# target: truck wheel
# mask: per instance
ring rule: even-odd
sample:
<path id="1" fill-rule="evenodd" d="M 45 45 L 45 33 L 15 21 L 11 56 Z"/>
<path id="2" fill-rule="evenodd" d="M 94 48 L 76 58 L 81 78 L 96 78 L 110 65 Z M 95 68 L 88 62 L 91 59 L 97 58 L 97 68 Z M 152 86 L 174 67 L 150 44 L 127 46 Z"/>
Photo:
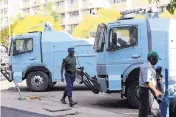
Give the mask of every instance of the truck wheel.
<path id="1" fill-rule="evenodd" d="M 48 85 L 49 79 L 47 74 L 43 72 L 39 71 L 35 72 L 32 72 L 28 74 L 26 82 L 27 82 L 27 84 L 28 88 L 32 91 L 40 92 L 45 91 L 48 87 Z"/>
<path id="2" fill-rule="evenodd" d="M 138 109 L 139 107 L 139 101 L 136 95 L 137 93 L 136 92 L 139 84 L 138 81 L 133 82 L 128 88 L 127 93 L 127 98 L 132 107 Z"/>

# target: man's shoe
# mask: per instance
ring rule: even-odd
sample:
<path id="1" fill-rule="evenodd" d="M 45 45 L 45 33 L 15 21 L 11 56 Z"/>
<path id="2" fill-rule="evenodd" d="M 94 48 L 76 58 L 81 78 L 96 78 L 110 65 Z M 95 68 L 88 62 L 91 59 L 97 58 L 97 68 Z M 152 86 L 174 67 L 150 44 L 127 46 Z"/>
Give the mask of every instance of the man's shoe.
<path id="1" fill-rule="evenodd" d="M 72 99 L 72 97 L 69 97 L 69 103 L 70 107 L 72 107 L 78 103 L 79 102 L 74 102 Z"/>
<path id="2" fill-rule="evenodd" d="M 66 100 L 63 98 L 62 97 L 61 101 L 63 104 L 67 104 Z"/>

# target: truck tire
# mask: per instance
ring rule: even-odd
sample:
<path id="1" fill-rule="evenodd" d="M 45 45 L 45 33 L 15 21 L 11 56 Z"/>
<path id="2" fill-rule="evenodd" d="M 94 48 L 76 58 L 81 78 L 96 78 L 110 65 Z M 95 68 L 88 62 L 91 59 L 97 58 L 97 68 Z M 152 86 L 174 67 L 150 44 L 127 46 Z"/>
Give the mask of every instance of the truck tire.
<path id="1" fill-rule="evenodd" d="M 139 101 L 136 95 L 137 87 L 138 89 L 138 83 L 139 85 L 138 81 L 133 82 L 128 88 L 127 93 L 127 98 L 132 107 L 138 109 L 139 107 Z"/>
<path id="2" fill-rule="evenodd" d="M 27 75 L 26 83 L 27 83 L 28 88 L 32 91 L 37 92 L 41 92 L 45 91 L 48 87 L 49 78 L 47 74 L 41 71 L 35 71 L 37 72 L 32 72 Z"/>

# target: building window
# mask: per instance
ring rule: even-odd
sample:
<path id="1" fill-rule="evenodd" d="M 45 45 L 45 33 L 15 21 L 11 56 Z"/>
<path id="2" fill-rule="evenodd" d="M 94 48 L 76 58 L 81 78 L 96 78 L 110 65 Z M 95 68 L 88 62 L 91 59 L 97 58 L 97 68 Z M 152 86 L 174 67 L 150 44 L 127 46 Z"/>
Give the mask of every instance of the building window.
<path id="1" fill-rule="evenodd" d="M 70 17 L 79 16 L 79 11 L 73 11 L 75 12 L 70 12 L 69 15 Z"/>
<path id="2" fill-rule="evenodd" d="M 65 18 L 65 13 L 60 14 L 61 16 L 61 18 Z"/>
<path id="3" fill-rule="evenodd" d="M 4 14 L 7 14 L 7 8 L 4 8 Z"/>
<path id="4" fill-rule="evenodd" d="M 3 24 L 3 18 L 1 18 L 1 24 Z"/>
<path id="5" fill-rule="evenodd" d="M 4 4 L 8 4 L 8 0 L 4 0 Z"/>
<path id="6" fill-rule="evenodd" d="M 63 29 L 65 29 L 65 25 L 61 25 Z"/>
<path id="7" fill-rule="evenodd" d="M 1 14 L 3 14 L 3 9 L 1 9 Z"/>
<path id="8" fill-rule="evenodd" d="M 68 0 L 66 1 L 70 4 L 77 3 L 79 1 L 77 0 Z"/>
<path id="9" fill-rule="evenodd" d="M 72 30 L 74 30 L 78 24 L 71 24 L 70 26 L 69 24 L 69 29 Z"/>
<path id="10" fill-rule="evenodd" d="M 111 3 L 117 3 L 126 2 L 128 0 L 111 0 Z"/>
<path id="11" fill-rule="evenodd" d="M 98 8 L 92 8 L 94 9 L 90 9 L 90 14 L 95 15 L 97 14 Z"/>
<path id="12" fill-rule="evenodd" d="M 34 6 L 32 9 L 34 13 L 38 11 L 37 10 L 39 9 L 39 6 Z"/>
<path id="13" fill-rule="evenodd" d="M 27 8 L 23 9 L 23 12 L 26 13 L 30 13 L 30 8 Z"/>
<path id="14" fill-rule="evenodd" d="M 56 2 L 56 5 L 59 6 L 64 6 L 64 1 L 60 1 Z"/>
<path id="15" fill-rule="evenodd" d="M 4 20 L 5 25 L 9 24 L 8 23 L 8 17 L 5 17 Z"/>
<path id="16" fill-rule="evenodd" d="M 90 9 L 86 9 L 82 10 L 82 13 L 85 14 L 90 14 Z"/>

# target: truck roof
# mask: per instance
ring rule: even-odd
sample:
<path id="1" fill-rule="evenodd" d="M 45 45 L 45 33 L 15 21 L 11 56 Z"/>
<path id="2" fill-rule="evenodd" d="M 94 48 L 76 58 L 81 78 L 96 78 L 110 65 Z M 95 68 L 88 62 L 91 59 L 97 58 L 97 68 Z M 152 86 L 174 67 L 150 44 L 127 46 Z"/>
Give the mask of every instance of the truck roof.
<path id="1" fill-rule="evenodd" d="M 59 43 L 64 42 L 62 43 L 67 42 L 72 43 L 73 41 L 79 44 L 79 43 L 84 44 L 84 43 L 87 44 L 93 45 L 94 43 L 94 39 L 92 38 L 90 39 L 76 38 L 71 35 L 67 32 L 63 31 L 44 31 L 42 32 L 37 31 L 33 32 L 30 32 L 20 35 L 15 36 L 14 39 L 19 39 L 17 38 L 22 39 L 28 38 L 30 37 L 36 33 L 42 33 L 42 42 L 53 43 Z"/>
<path id="2" fill-rule="evenodd" d="M 176 19 L 170 18 L 149 18 L 149 22 L 150 24 L 151 30 L 156 31 L 168 31 L 170 23 L 174 20 L 175 22 L 176 20 Z M 118 23 L 123 24 L 129 24 L 129 25 L 142 23 L 145 22 L 146 19 L 134 19 L 130 18 L 132 19 L 118 20 L 114 22 L 111 22 L 106 25 L 110 26 L 116 24 L 114 23 L 120 24 Z"/>

